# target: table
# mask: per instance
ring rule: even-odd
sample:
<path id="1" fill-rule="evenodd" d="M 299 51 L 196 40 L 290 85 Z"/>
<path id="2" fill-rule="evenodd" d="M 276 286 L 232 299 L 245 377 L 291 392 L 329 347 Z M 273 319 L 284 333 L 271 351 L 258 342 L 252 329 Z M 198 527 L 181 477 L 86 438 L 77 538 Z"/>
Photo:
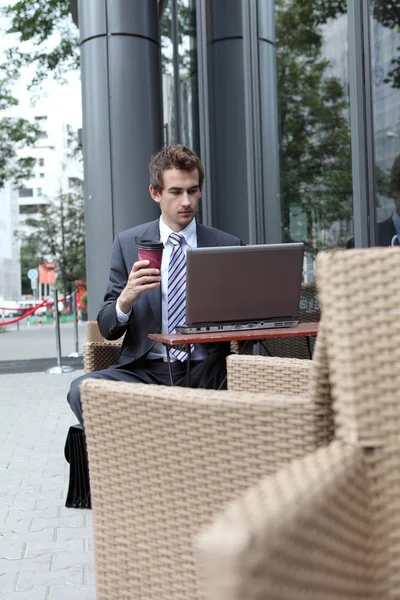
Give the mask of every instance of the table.
<path id="1" fill-rule="evenodd" d="M 265 341 L 269 339 L 300 337 L 306 337 L 308 350 L 311 358 L 311 352 L 310 337 L 318 336 L 319 322 L 312 322 L 310 323 L 301 323 L 296 327 L 279 328 L 271 329 L 269 328 L 263 329 L 238 330 L 218 332 L 210 332 L 190 334 L 148 334 L 149 338 L 166 346 L 171 383 L 173 386 L 173 381 L 170 356 L 170 349 L 174 347 L 183 347 L 188 354 L 187 365 L 187 386 L 190 387 L 190 345 L 198 343 L 204 344 L 211 343 L 219 343 L 235 341 L 248 342 L 256 343 Z"/>

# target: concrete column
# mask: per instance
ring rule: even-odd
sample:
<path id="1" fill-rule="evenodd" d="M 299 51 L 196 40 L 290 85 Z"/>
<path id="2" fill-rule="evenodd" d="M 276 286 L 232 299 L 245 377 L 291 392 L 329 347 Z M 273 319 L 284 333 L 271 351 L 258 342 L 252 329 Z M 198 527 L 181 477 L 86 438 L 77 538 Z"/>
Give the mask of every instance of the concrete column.
<path id="1" fill-rule="evenodd" d="M 157 217 L 159 212 L 148 192 L 149 177 L 148 166 L 151 155 L 162 147 L 162 109 L 157 0 L 79 0 L 79 22 L 81 41 L 84 164 L 85 170 L 85 202 L 87 269 L 89 320 L 96 317 L 107 284 L 113 238 L 120 231 Z"/>
<path id="2" fill-rule="evenodd" d="M 209 49 L 207 55 L 209 128 L 209 167 L 211 171 L 211 211 L 213 224 L 238 236 L 247 243 L 280 242 L 280 220 L 277 92 L 274 35 L 274 0 L 204 0 L 208 31 L 200 30 L 200 36 L 206 35 Z"/>

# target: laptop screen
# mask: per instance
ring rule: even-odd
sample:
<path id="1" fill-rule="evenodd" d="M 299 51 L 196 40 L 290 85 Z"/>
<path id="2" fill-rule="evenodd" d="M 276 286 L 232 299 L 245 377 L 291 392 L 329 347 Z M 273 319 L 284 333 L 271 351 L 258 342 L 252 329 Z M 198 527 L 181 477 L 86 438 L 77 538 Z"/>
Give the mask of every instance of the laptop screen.
<path id="1" fill-rule="evenodd" d="M 300 243 L 286 244 L 200 248 L 188 248 L 187 256 L 186 324 L 221 323 L 288 318 L 298 317 L 304 252 L 304 245 Z"/>

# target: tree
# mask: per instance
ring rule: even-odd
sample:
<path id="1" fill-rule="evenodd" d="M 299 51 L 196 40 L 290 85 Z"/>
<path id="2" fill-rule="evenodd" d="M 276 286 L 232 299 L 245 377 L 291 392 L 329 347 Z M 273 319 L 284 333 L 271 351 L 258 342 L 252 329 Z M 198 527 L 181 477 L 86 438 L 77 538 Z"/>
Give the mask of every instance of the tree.
<path id="1" fill-rule="evenodd" d="M 27 275 L 28 271 L 33 268 L 37 268 L 43 261 L 43 255 L 42 255 L 36 239 L 30 239 L 21 244 L 20 251 L 21 280 L 21 291 L 23 295 L 27 295 L 32 294 L 32 291 L 30 281 Z"/>
<path id="2" fill-rule="evenodd" d="M 57 287 L 65 293 L 70 293 L 74 288 L 74 281 L 86 278 L 85 271 L 85 236 L 83 195 L 81 191 L 73 194 L 59 194 L 59 197 L 42 206 L 38 217 L 31 217 L 26 219 L 26 225 L 32 230 L 22 238 L 23 243 L 38 250 L 41 257 L 55 262 L 57 271 Z"/>
<path id="3" fill-rule="evenodd" d="M 284 241 L 291 241 L 291 231 L 290 214 L 294 207 L 298 207 L 306 218 L 306 238 L 309 250 L 316 251 L 316 232 L 330 227 L 334 221 L 349 221 L 351 217 L 352 178 L 351 171 L 351 143 L 349 125 L 346 118 L 348 106 L 343 87 L 338 79 L 329 75 L 329 61 L 322 57 L 323 38 L 321 29 L 316 24 L 316 3 L 300 0 L 277 0 L 277 50 L 278 86 L 280 117 L 282 222 Z"/>

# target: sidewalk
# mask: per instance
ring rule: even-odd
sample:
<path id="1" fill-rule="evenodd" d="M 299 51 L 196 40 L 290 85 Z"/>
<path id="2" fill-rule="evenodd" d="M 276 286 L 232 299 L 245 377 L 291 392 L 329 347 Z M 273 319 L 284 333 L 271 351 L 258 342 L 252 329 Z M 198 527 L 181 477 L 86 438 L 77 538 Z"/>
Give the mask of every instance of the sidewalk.
<path id="1" fill-rule="evenodd" d="M 68 509 L 64 507 L 68 476 L 68 466 L 63 455 L 64 444 L 68 427 L 76 421 L 66 402 L 66 394 L 71 380 L 82 373 L 77 371 L 63 375 L 47 375 L 43 373 L 5 374 L 0 377 L 0 600 L 95 600 L 91 511 L 79 509 Z"/>

